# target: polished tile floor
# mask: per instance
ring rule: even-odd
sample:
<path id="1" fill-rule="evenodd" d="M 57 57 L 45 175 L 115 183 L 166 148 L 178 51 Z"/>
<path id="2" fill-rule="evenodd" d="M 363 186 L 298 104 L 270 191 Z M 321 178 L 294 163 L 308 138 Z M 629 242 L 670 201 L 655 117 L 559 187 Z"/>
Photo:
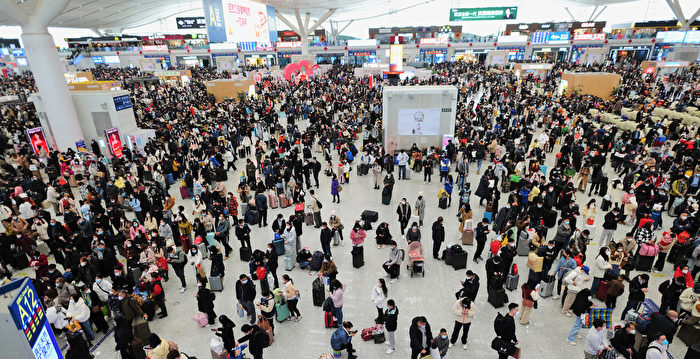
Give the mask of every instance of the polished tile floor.
<path id="1" fill-rule="evenodd" d="M 344 300 L 344 319 L 352 321 L 357 330 L 371 326 L 377 313 L 369 297 L 376 280 L 384 275 L 381 265 L 389 256 L 389 249 L 376 249 L 373 231 L 369 233 L 365 246 L 365 266 L 358 269 L 352 267 L 348 230 L 364 209 L 379 211 L 379 222 L 388 221 L 393 236 L 404 249 L 406 241 L 402 241 L 395 208 L 403 196 L 413 205 L 419 191 L 423 191 L 427 202 L 423 240 L 426 253 L 426 276 L 411 278 L 404 266 L 400 280 L 390 285 L 388 297 L 395 300 L 400 311 L 396 353 L 385 355 L 386 346 L 362 341 L 358 336 L 352 340 L 360 358 L 379 358 L 383 357 L 408 358 L 410 354 L 408 329 L 413 317 L 426 316 L 435 335 L 441 327 L 451 331 L 454 324 L 452 306 L 466 270 L 455 270 L 430 256 L 432 244 L 430 227 L 439 215 L 445 218 L 447 246 L 458 242 L 458 226 L 455 202 L 446 210 L 439 209 L 436 194 L 440 187 L 434 175 L 432 184 L 423 182 L 421 174 L 413 173 L 410 180 L 397 181 L 390 206 L 381 205 L 380 190 L 372 190 L 372 176 L 358 177 L 353 169 L 350 183 L 344 186 L 340 204 L 331 203 L 329 178 L 322 175 L 320 188 L 317 192 L 323 204 L 322 217 L 327 220 L 331 211 L 336 211 L 346 226 L 346 245 L 332 248 L 339 271 L 338 279 L 348 285 Z M 301 293 L 299 308 L 303 317 L 299 322 L 276 323 L 276 340 L 265 352 L 265 358 L 318 358 L 322 353 L 331 352 L 329 343 L 332 330 L 324 328 L 321 308 L 312 306 L 311 285 L 316 273 L 297 268 L 289 273 Z M 199 328 L 191 318 L 196 314 L 194 271 L 187 268 L 188 290 L 182 294 L 178 292 L 179 282 L 171 272 L 171 280 L 165 284 L 169 317 L 150 322 L 151 331 L 178 344 L 183 352 L 201 358 L 210 358 L 209 344 L 213 335 L 209 328 Z M 579 339 L 576 346 L 571 346 L 565 339 L 575 319 L 559 313 L 559 300 L 542 299 L 539 308 L 532 313 L 529 326 L 516 325 L 523 358 L 577 358 L 583 356 L 583 339 Z M 482 286 L 476 301 L 477 314 L 472 324 L 466 352 L 459 343 L 449 350 L 447 357 L 495 358 L 497 354 L 489 347 L 494 335 L 493 320 L 498 311 L 505 312 L 506 308 L 494 309 L 486 300 L 484 264 L 471 262 L 474 246 L 464 246 L 470 257 L 467 268 L 476 272 L 482 279 Z M 232 238 L 235 252 L 227 262 L 223 293 L 217 293 L 215 308 L 216 314 L 226 314 L 237 323 L 236 337 L 241 337 L 240 326 L 246 323 L 236 315 L 234 282 L 240 273 L 247 273 L 248 266 L 237 258 L 238 242 Z M 270 227 L 259 228 L 255 226 L 252 233 L 253 247 L 262 249 L 273 238 Z M 301 242 L 313 250 L 320 250 L 319 230 L 305 225 Z M 118 358 L 119 354 L 114 351 L 114 337 L 110 336 L 95 350 L 96 358 Z M 666 266 L 664 273 L 651 275 L 650 297 L 658 303 L 660 298 L 656 290 L 659 283 L 671 274 L 671 266 Z M 671 345 L 671 351 L 677 359 L 685 354 L 686 347 L 679 339 Z M 521 269 L 521 285 L 527 276 L 526 257 L 516 257 L 515 261 Z M 472 195 L 473 218 L 480 218 L 485 208 L 478 205 L 478 198 Z M 478 185 L 479 177 L 474 164 L 468 179 L 474 191 Z M 288 217 L 294 210 L 290 208 L 270 210 L 269 220 L 281 213 Z M 613 318 L 619 318 L 627 297 L 627 291 L 620 299 Z M 590 253 L 597 251 L 598 228 L 593 234 Z M 520 290 L 508 293 L 511 302 L 520 303 Z M 233 190 L 238 183 L 237 176 L 230 176 L 226 187 Z M 182 200 L 177 193 L 177 202 L 191 208 L 191 200 Z M 585 204 L 589 197 L 579 192 L 578 203 Z M 628 228 L 622 227 L 616 235 L 616 239 L 625 234 Z M 604 214 L 601 210 L 595 223 L 602 223 Z M 549 231 L 550 240 L 556 231 Z M 588 264 L 594 259 L 591 254 Z"/>

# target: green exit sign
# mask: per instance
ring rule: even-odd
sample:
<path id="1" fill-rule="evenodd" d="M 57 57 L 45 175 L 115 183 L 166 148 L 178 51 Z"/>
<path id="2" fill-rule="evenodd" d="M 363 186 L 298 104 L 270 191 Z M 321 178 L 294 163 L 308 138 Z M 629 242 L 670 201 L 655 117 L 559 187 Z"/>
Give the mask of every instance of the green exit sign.
<path id="1" fill-rule="evenodd" d="M 489 20 L 502 20 L 517 19 L 517 6 L 511 6 L 509 7 L 492 7 L 470 8 L 450 8 L 450 21 L 466 21 Z"/>

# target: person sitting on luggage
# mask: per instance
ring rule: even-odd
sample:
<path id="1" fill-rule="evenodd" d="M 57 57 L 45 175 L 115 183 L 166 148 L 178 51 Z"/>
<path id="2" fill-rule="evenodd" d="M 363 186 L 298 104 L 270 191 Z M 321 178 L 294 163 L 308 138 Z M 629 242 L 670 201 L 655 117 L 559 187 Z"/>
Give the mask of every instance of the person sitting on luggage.
<path id="1" fill-rule="evenodd" d="M 633 347 L 635 342 L 635 324 L 631 322 L 627 322 L 622 329 L 621 328 L 616 331 L 611 341 L 612 347 L 621 355 L 626 359 L 631 359 L 636 357 L 636 351 Z"/>
<path id="2" fill-rule="evenodd" d="M 329 278 L 329 283 L 335 280 L 338 273 L 336 264 L 335 264 L 330 255 L 324 253 L 323 262 L 317 275 L 320 277 L 323 276 Z"/>
<path id="3" fill-rule="evenodd" d="M 345 349 L 348 353 L 348 359 L 355 359 L 358 357 L 354 354 L 356 351 L 352 345 L 352 338 L 357 332 L 357 330 L 352 330 L 353 324 L 348 321 L 343 322 L 341 327 L 340 327 L 332 334 L 330 343 L 333 350 L 339 352 Z"/>
<path id="4" fill-rule="evenodd" d="M 396 282 L 400 272 L 400 266 L 402 259 L 400 253 L 401 249 L 399 249 L 396 242 L 390 239 L 389 244 L 391 254 L 390 252 L 389 260 L 382 265 L 383 269 L 387 272 L 387 275 L 391 278 L 390 283 Z"/>

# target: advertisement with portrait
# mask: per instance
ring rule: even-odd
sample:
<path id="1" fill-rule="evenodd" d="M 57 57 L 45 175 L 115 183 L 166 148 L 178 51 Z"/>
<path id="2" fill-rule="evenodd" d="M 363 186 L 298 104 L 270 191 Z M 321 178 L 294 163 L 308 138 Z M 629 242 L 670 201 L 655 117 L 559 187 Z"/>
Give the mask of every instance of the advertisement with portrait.
<path id="1" fill-rule="evenodd" d="M 45 156 L 49 154 L 49 148 L 43 129 L 40 127 L 35 127 L 37 128 L 28 129 L 27 132 L 28 137 L 33 150 L 38 156 L 40 153 L 40 149 L 43 149 L 42 155 Z"/>
<path id="2" fill-rule="evenodd" d="M 120 159 L 123 155 L 123 143 L 120 135 L 119 128 L 115 127 L 105 130 L 109 150 L 111 154 Z"/>
<path id="3" fill-rule="evenodd" d="M 399 109 L 398 114 L 398 135 L 402 136 L 407 135 L 439 135 L 440 119 L 441 108 L 425 108 L 423 109 Z"/>

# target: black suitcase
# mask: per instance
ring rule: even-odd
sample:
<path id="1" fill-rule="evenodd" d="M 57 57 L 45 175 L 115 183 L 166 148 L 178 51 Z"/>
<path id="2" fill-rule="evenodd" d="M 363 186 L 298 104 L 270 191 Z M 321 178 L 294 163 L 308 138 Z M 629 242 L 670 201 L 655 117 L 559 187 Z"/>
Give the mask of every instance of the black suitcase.
<path id="1" fill-rule="evenodd" d="M 382 204 L 385 205 L 389 205 L 391 201 L 391 194 L 388 194 L 382 193 Z"/>
<path id="2" fill-rule="evenodd" d="M 248 247 L 241 247 L 239 251 L 239 256 L 241 261 L 248 262 L 251 260 L 251 254 L 252 256 L 251 249 Z"/>
<path id="3" fill-rule="evenodd" d="M 544 218 L 543 218 L 545 226 L 549 228 L 552 228 L 556 226 L 556 222 L 558 213 L 554 210 L 550 210 L 545 213 L 545 214 Z"/>
<path id="4" fill-rule="evenodd" d="M 325 299 L 325 286 L 320 278 L 316 278 L 312 284 L 312 297 L 314 306 L 322 306 Z"/>
<path id="5" fill-rule="evenodd" d="M 508 302 L 508 298 L 505 292 L 505 289 L 493 289 L 489 291 L 488 296 L 488 302 L 495 308 L 499 308 L 503 307 L 506 302 Z"/>
<path id="6" fill-rule="evenodd" d="M 647 271 L 647 272 L 651 271 L 652 266 L 655 258 L 655 256 L 647 256 L 637 255 L 637 260 L 635 265 L 635 269 L 639 271 Z"/>
<path id="7" fill-rule="evenodd" d="M 16 270 L 21 270 L 26 268 L 29 266 L 29 262 L 27 257 L 25 253 L 21 251 L 17 252 L 12 253 L 12 264 L 11 262 L 12 267 Z"/>
<path id="8" fill-rule="evenodd" d="M 363 266 L 364 264 L 364 254 L 363 247 L 361 246 L 356 246 L 358 247 L 353 247 L 351 251 L 352 257 L 353 267 L 355 268 L 359 268 Z"/>
<path id="9" fill-rule="evenodd" d="M 361 219 L 366 222 L 373 223 L 377 221 L 378 219 L 378 212 L 370 210 L 364 210 L 361 215 Z"/>
<path id="10" fill-rule="evenodd" d="M 510 273 L 507 277 L 506 282 L 506 288 L 510 291 L 517 289 L 519 281 L 519 274 L 511 275 Z"/>
<path id="11" fill-rule="evenodd" d="M 458 253 L 455 253 L 452 255 L 451 264 L 454 269 L 457 270 L 466 268 L 467 266 L 468 253 L 466 252 L 462 252 Z"/>
<path id="12" fill-rule="evenodd" d="M 446 197 L 443 197 L 439 199 L 439 208 L 444 209 L 446 209 L 447 208 L 448 200 Z"/>

